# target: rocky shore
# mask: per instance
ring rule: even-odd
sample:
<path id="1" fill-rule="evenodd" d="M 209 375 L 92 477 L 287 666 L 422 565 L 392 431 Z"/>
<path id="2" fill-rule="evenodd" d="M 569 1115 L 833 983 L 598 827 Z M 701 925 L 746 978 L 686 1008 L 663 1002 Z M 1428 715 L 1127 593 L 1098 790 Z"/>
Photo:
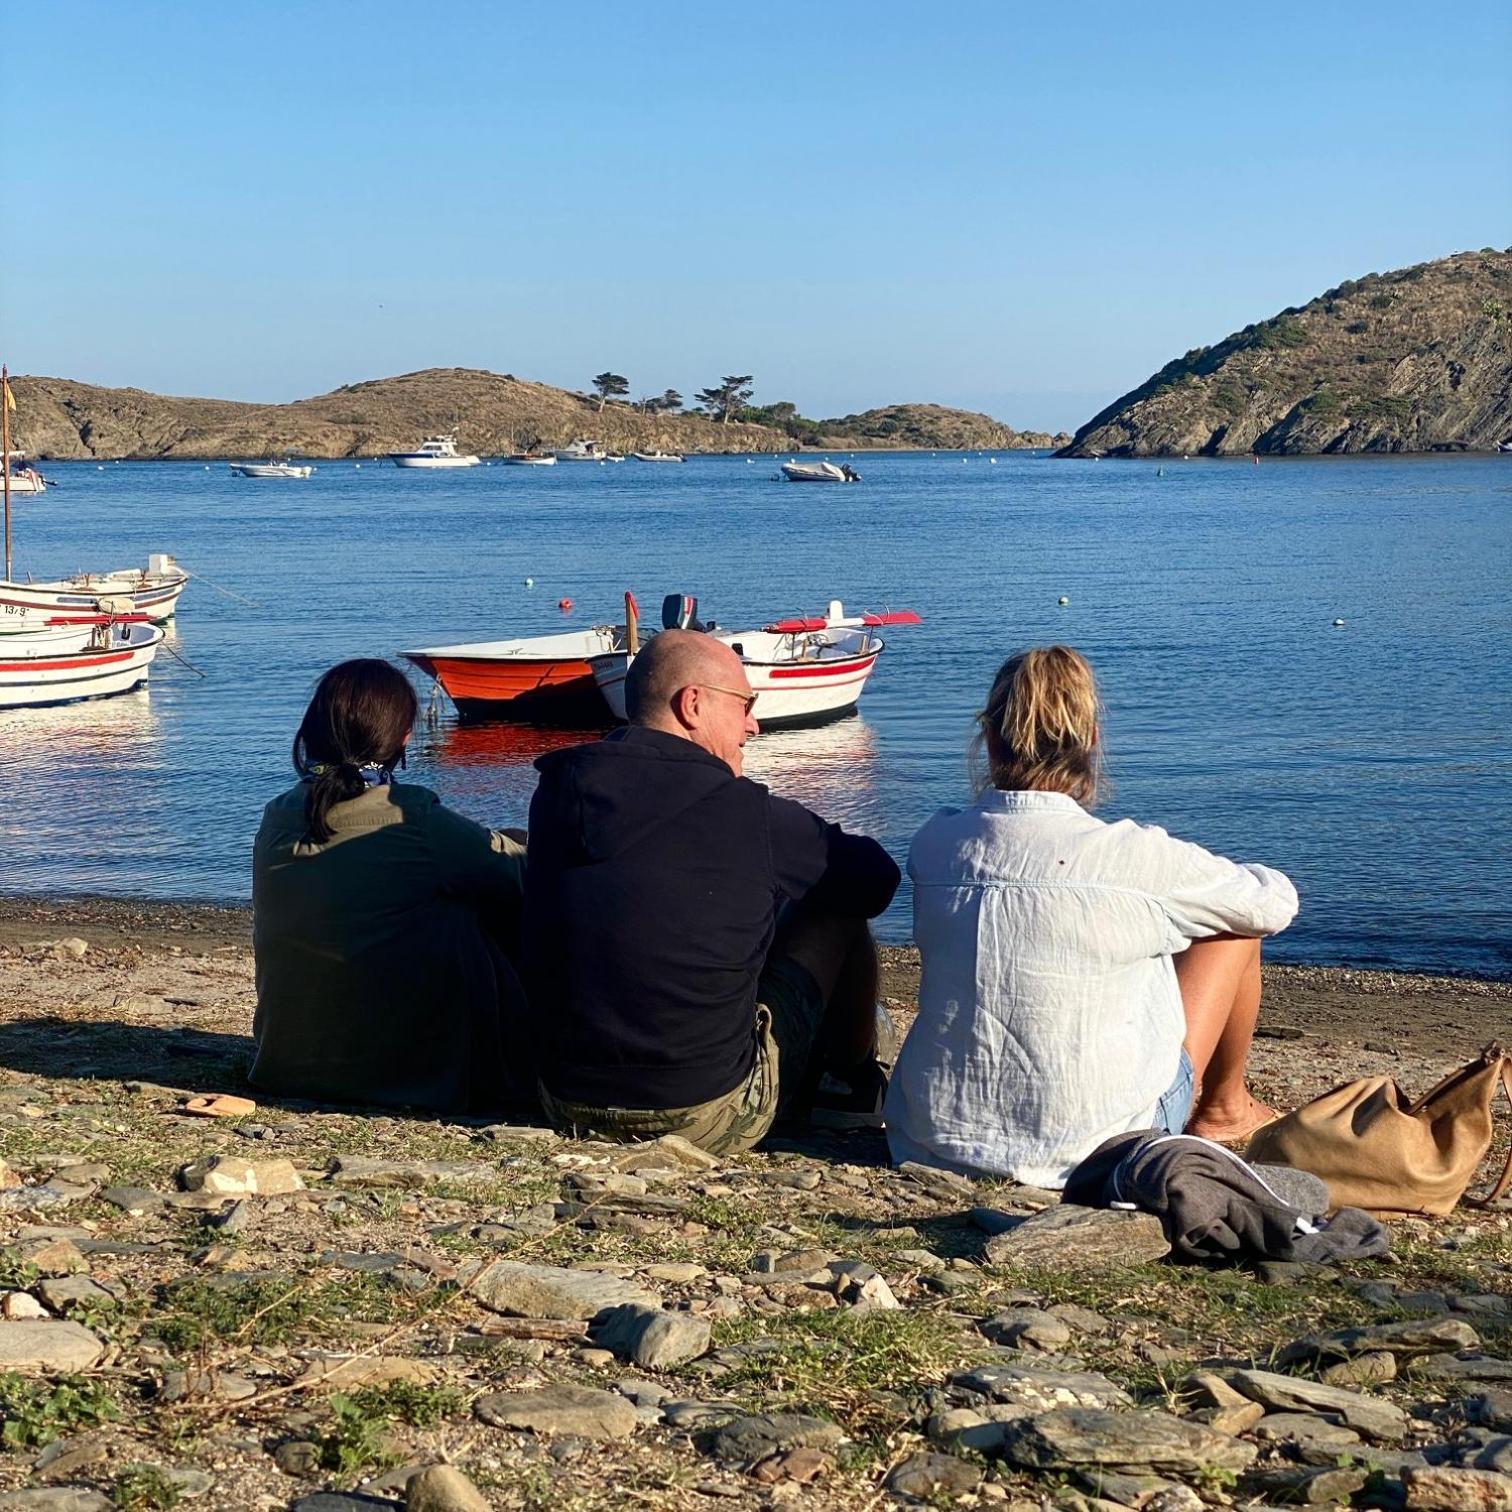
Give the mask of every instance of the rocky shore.
<path id="1" fill-rule="evenodd" d="M 451 1509 L 1007 1507 L 1194 1512 L 1204 1506 L 1353 1505 L 1407 1509 L 1512 1508 L 1512 1209 L 1462 1209 L 1446 1221 L 1393 1224 L 1393 1256 L 1337 1270 L 1271 1263 L 1253 1272 L 1173 1266 L 1153 1218 L 1063 1207 L 1047 1192 L 887 1165 L 884 1141 L 871 1134 L 776 1140 L 754 1156 L 715 1160 L 674 1139 L 629 1149 L 516 1125 L 376 1115 L 259 1099 L 243 1084 L 253 1003 L 246 912 L 167 905 L 3 900 L 0 924 L 0 1509 L 162 1508 Z M 1348 1077 L 1386 1070 L 1419 1091 L 1492 1038 L 1512 1038 L 1512 984 L 1273 967 L 1256 1066 L 1260 1094 L 1290 1104 Z M 913 951 L 889 950 L 883 992 L 906 1024 L 918 981 Z M 257 1099 L 202 1118 L 189 1105 L 214 1093 Z"/>

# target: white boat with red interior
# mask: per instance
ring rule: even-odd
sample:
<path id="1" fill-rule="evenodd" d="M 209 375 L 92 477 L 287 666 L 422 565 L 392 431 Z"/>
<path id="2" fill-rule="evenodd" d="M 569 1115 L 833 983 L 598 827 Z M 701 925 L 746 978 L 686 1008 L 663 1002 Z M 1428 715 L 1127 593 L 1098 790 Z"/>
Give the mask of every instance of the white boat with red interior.
<path id="1" fill-rule="evenodd" d="M 99 573 L 82 572 L 66 579 L 38 582 L 0 579 L 0 624 L 22 617 L 34 625 L 61 622 L 92 622 L 101 612 L 101 599 L 115 599 L 122 611 L 145 616 L 154 623 L 162 623 L 173 615 L 189 576 L 169 554 L 152 554 L 144 569 L 128 568 Z"/>
<path id="2" fill-rule="evenodd" d="M 53 630 L 54 644 L 35 644 L 31 650 L 11 649 L 10 642 L 0 642 L 0 709 L 43 706 L 106 696 L 128 691 L 148 681 L 150 667 L 166 632 L 151 624 L 107 621 L 91 628 L 83 646 L 75 644 L 76 628 L 64 625 Z M 35 641 L 38 637 L 17 637 Z"/>
<path id="3" fill-rule="evenodd" d="M 875 631 L 882 626 L 921 623 L 918 614 L 905 610 L 847 616 L 840 600 L 831 601 L 824 616 L 785 618 L 753 631 L 726 631 L 698 622 L 696 599 L 670 594 L 663 604 L 663 627 L 706 630 L 740 655 L 752 690 L 758 696 L 751 712 L 763 729 L 822 723 L 853 711 L 886 643 Z M 618 720 L 625 720 L 625 679 L 637 648 L 634 634 L 626 646 L 590 658 L 594 676 L 610 713 Z M 627 594 L 627 614 L 633 624 L 633 600 Z"/>

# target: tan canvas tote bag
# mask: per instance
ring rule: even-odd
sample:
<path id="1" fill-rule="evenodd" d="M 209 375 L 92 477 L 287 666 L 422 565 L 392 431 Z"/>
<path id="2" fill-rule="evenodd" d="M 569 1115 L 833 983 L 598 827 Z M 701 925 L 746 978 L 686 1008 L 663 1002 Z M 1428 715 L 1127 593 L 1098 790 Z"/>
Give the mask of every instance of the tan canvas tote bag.
<path id="1" fill-rule="evenodd" d="M 1372 1077 L 1341 1085 L 1257 1132 L 1245 1152 L 1248 1161 L 1284 1164 L 1309 1171 L 1327 1182 L 1332 1207 L 1357 1206 L 1378 1215 L 1446 1215 L 1458 1204 L 1493 1138 L 1493 1102 L 1500 1085 L 1512 1101 L 1512 1058 L 1493 1044 L 1474 1062 L 1451 1075 L 1416 1102 L 1411 1102 L 1391 1077 Z M 1512 1153 L 1494 1189 L 1480 1203 L 1496 1200 L 1512 1183 Z"/>

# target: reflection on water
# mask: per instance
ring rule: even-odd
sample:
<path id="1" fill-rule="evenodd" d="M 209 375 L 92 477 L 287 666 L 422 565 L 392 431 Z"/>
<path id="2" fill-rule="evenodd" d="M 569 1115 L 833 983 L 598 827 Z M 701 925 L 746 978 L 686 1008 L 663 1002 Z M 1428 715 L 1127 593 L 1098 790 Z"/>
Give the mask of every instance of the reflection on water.
<path id="1" fill-rule="evenodd" d="M 156 780 L 163 767 L 162 727 L 148 687 L 117 696 L 34 709 L 6 710 L 0 717 L 0 769 L 5 773 L 5 787 L 22 801 L 0 804 L 0 837 L 8 874 L 37 867 L 54 873 L 53 888 L 78 892 L 107 889 L 120 872 L 135 875 L 152 854 L 167 796 Z"/>
<path id="2" fill-rule="evenodd" d="M 452 720 L 415 734 L 414 743 L 448 768 L 488 767 L 501 768 L 528 766 L 545 753 L 594 739 L 598 732 L 530 725 L 497 723 L 463 723 Z"/>
<path id="3" fill-rule="evenodd" d="M 549 752 L 598 739 L 602 733 L 527 725 L 461 723 L 454 720 L 415 731 L 407 776 L 438 789 L 449 805 L 488 824 L 522 824 L 536 780 L 534 761 Z M 878 829 L 882 822 L 875 731 L 855 714 L 839 721 L 815 728 L 782 730 L 759 736 L 745 747 L 745 773 L 780 795 L 799 801 L 826 818 L 856 830 Z"/>
<path id="4" fill-rule="evenodd" d="M 883 825 L 883 807 L 880 794 L 875 730 L 856 714 L 816 728 L 779 730 L 760 736 L 745 747 L 745 775 L 768 786 L 777 795 L 799 801 L 823 817 L 842 824 L 854 831 L 876 833 Z"/>

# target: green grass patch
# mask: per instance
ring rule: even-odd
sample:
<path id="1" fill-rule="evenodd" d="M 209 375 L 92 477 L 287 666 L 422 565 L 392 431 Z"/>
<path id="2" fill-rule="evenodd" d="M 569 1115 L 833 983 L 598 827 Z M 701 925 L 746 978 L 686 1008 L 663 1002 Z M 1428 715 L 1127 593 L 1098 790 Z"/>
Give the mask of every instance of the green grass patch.
<path id="1" fill-rule="evenodd" d="M 330 1428 L 316 1439 L 322 1467 L 344 1477 L 354 1476 L 365 1471 L 396 1463 L 400 1457 L 388 1442 L 386 1417 L 374 1414 L 354 1396 L 339 1393 L 331 1396 L 328 1403 L 332 1416 Z"/>
<path id="2" fill-rule="evenodd" d="M 721 1325 L 716 1336 L 716 1347 L 764 1340 L 767 1348 L 748 1357 L 721 1378 L 721 1385 L 755 1388 L 769 1411 L 771 1395 L 832 1415 L 838 1403 L 862 1393 L 893 1390 L 910 1391 L 981 1354 L 984 1342 L 964 1333 L 957 1321 L 926 1311 L 839 1311 L 795 1312 L 776 1318 L 754 1317 L 737 1319 Z"/>
<path id="3" fill-rule="evenodd" d="M 112 1492 L 112 1499 L 121 1512 L 152 1512 L 156 1509 L 170 1509 L 178 1505 L 183 1495 L 182 1488 L 166 1476 L 159 1467 L 148 1465 L 127 1466 L 116 1478 Z"/>
<path id="4" fill-rule="evenodd" d="M 415 1294 L 381 1276 L 358 1272 L 323 1280 L 313 1274 L 193 1277 L 165 1289 L 163 1307 L 153 1322 L 153 1331 L 174 1351 L 189 1351 L 215 1345 L 279 1345 L 298 1338 L 342 1337 L 347 1324 L 354 1321 L 400 1324 L 435 1310 L 456 1292 L 448 1283 Z"/>
<path id="5" fill-rule="evenodd" d="M 364 1387 L 347 1394 L 350 1402 L 369 1418 L 395 1419 L 419 1428 L 433 1427 L 462 1411 L 466 1403 L 463 1393 L 448 1385 L 425 1385 L 409 1381 L 397 1380 L 386 1384 Z"/>
<path id="6" fill-rule="evenodd" d="M 9 1373 L 0 1376 L 0 1441 L 8 1451 L 39 1448 L 69 1434 L 119 1419 L 122 1412 L 104 1385 L 81 1378 L 66 1377 L 55 1384 L 28 1380 Z"/>

